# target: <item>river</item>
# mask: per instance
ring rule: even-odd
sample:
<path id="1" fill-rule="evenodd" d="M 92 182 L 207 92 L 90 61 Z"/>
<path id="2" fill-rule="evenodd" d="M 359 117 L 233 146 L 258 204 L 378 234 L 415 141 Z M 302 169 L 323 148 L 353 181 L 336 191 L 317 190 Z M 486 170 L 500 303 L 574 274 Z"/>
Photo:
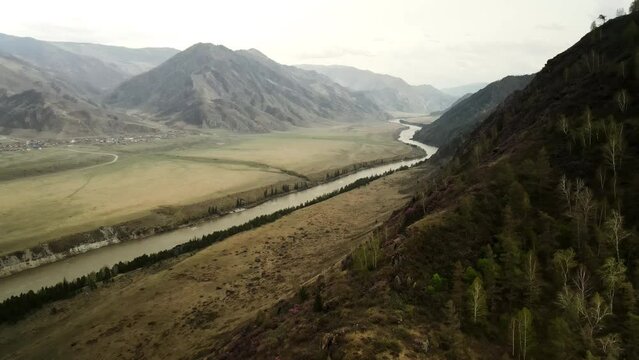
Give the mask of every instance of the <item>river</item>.
<path id="1" fill-rule="evenodd" d="M 400 132 L 398 140 L 407 144 L 417 146 L 425 151 L 425 156 L 417 159 L 401 161 L 363 170 L 311 188 L 279 197 L 243 211 L 233 213 L 189 227 L 182 228 L 141 239 L 131 240 L 117 244 L 107 246 L 65 259 L 20 272 L 10 276 L 0 279 L 0 301 L 11 296 L 53 285 L 65 279 L 71 280 L 97 270 L 105 266 L 111 266 L 121 261 L 126 262 L 144 254 L 149 254 L 171 248 L 188 240 L 245 223 L 256 217 L 273 213 L 280 210 L 297 206 L 326 194 L 333 192 L 360 179 L 377 175 L 406 166 L 410 167 L 430 157 L 436 152 L 437 148 L 420 143 L 411 139 L 420 127 L 412 125 L 401 124 L 408 127 Z M 399 119 L 395 119 L 393 123 L 400 123 Z"/>

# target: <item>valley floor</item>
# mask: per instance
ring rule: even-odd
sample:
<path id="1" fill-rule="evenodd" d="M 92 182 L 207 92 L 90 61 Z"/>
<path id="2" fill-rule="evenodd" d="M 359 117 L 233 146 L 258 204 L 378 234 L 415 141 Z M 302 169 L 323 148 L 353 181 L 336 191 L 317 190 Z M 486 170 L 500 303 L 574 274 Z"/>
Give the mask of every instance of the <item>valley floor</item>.
<path id="1" fill-rule="evenodd" d="M 51 304 L 15 325 L 1 325 L 0 330 L 0 359 L 69 358 L 95 359 L 104 358 L 134 359 L 147 358 L 192 358 L 207 355 L 218 347 L 222 337 L 244 323 L 255 318 L 260 310 L 272 308 L 279 300 L 290 298 L 298 287 L 331 267 L 367 238 L 368 232 L 389 218 L 392 212 L 408 202 L 417 178 L 426 170 L 417 168 L 399 172 L 375 181 L 365 186 L 297 211 L 275 222 L 224 240 L 194 254 L 115 278 L 114 282 L 64 301 Z"/>
<path id="2" fill-rule="evenodd" d="M 417 155 L 417 151 L 395 140 L 400 127 L 394 124 L 375 123 L 363 125 L 343 125 L 255 135 L 241 135 L 219 131 L 129 145 L 77 145 L 18 152 L 4 152 L 0 158 L 0 231 L 0 256 L 69 235 L 135 220 L 137 228 L 169 227 L 192 218 L 205 216 L 209 207 L 228 210 L 236 206 L 237 196 L 249 202 L 263 199 L 265 190 L 273 186 L 276 190 L 287 184 L 292 189 L 296 183 L 320 181 L 337 169 L 352 170 L 352 166 L 382 159 L 388 160 Z"/>

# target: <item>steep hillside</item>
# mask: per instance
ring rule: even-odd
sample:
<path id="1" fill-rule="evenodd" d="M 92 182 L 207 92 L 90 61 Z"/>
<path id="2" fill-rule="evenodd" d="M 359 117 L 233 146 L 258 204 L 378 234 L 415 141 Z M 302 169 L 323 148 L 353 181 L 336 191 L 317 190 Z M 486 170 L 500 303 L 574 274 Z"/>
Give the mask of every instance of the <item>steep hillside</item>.
<path id="1" fill-rule="evenodd" d="M 412 86 L 399 78 L 383 74 L 379 74 L 369 71 L 346 66 L 297 65 L 303 69 L 315 71 L 328 77 L 339 84 L 351 90 L 360 92 L 373 101 L 381 108 L 388 111 L 394 111 L 418 113 L 429 113 L 445 109 L 454 101 L 455 97 L 444 93 L 429 85 Z"/>
<path id="2" fill-rule="evenodd" d="M 532 79 L 535 75 L 524 75 L 522 76 L 509 76 L 498 81 L 494 82 L 451 107 L 434 122 L 426 126 L 416 134 L 415 138 L 422 142 L 439 147 L 448 143 L 456 137 L 460 137 L 469 133 L 489 115 L 500 104 L 512 93 L 525 87 Z"/>
<path id="3" fill-rule="evenodd" d="M 76 54 L 49 43 L 31 38 L 24 38 L 0 34 L 0 54 L 7 56 L 13 56 L 74 85 L 83 96 L 99 97 L 103 92 L 116 86 L 127 78 L 127 74 L 114 68 L 95 58 Z"/>
<path id="4" fill-rule="evenodd" d="M 470 93 L 471 94 L 476 92 L 482 89 L 488 85 L 488 83 L 481 82 L 475 83 L 458 86 L 454 87 L 446 88 L 441 89 L 441 91 L 447 94 L 454 96 L 460 97 Z"/>
<path id="5" fill-rule="evenodd" d="M 225 47 L 208 44 L 197 44 L 173 57 L 155 69 L 135 77 L 119 86 L 106 100 L 109 104 L 124 108 L 140 110 L 154 115 L 173 125 L 186 124 L 202 127 L 223 128 L 244 131 L 266 131 L 274 129 L 283 129 L 291 125 L 307 125 L 317 121 L 379 119 L 385 117 L 375 105 L 366 99 L 355 95 L 324 77 L 311 72 L 277 64 L 256 50 L 233 51 Z"/>
<path id="6" fill-rule="evenodd" d="M 57 77 L 50 72 L 37 67 L 25 61 L 12 56 L 5 56 L 0 54 L 0 131 L 5 134 L 9 134 L 15 131 L 21 131 L 22 135 L 30 134 L 37 135 L 45 132 L 47 136 L 55 136 L 100 135 L 125 131 L 136 132 L 145 131 L 146 126 L 124 114 L 118 113 L 102 107 L 91 100 L 79 95 L 81 91 L 77 86 Z"/>
<path id="7" fill-rule="evenodd" d="M 157 66 L 179 52 L 179 50 L 168 48 L 130 48 L 87 43 L 59 42 L 52 42 L 52 44 L 65 50 L 80 55 L 95 58 L 100 60 L 109 66 L 115 68 L 117 71 L 122 72 L 129 76 L 134 76 L 149 70 Z"/>
<path id="8" fill-rule="evenodd" d="M 213 353 L 219 358 L 345 358 L 527 359 L 639 359 L 639 321 L 636 292 L 639 285 L 639 240 L 636 231 L 639 220 L 639 141 L 639 106 L 632 94 L 639 94 L 639 13 L 611 20 L 582 38 L 577 44 L 549 61 L 525 89 L 513 95 L 478 127 L 458 148 L 454 157 L 434 178 L 419 179 L 422 189 L 405 209 L 342 262 L 341 270 L 331 271 L 301 289 L 298 294 L 228 336 L 228 346 Z"/>

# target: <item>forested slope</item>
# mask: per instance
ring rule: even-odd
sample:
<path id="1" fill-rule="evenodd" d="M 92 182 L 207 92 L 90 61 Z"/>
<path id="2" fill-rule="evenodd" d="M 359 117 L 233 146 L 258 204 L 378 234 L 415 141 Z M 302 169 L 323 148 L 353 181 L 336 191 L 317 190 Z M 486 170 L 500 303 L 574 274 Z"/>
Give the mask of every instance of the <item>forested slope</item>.
<path id="1" fill-rule="evenodd" d="M 639 320 L 636 290 L 639 286 L 639 240 L 635 231 L 639 220 L 639 108 L 636 97 L 639 91 L 639 13 L 611 20 L 582 38 L 576 45 L 552 59 L 525 89 L 513 96 L 482 123 L 458 149 L 452 149 L 453 157 L 434 178 L 416 179 L 422 189 L 407 206 L 339 266 L 300 288 L 298 295 L 265 312 L 241 330 L 230 334 L 226 348 L 212 350 L 219 357 L 350 359 L 384 357 L 451 359 L 639 359 Z"/>

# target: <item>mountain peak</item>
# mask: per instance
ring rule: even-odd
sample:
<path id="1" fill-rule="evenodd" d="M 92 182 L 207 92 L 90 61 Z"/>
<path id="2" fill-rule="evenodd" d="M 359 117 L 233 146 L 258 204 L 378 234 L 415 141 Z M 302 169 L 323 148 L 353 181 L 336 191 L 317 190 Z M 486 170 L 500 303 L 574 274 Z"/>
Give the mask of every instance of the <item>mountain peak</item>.
<path id="1" fill-rule="evenodd" d="M 212 56 L 213 57 L 224 55 L 232 54 L 234 51 L 222 45 L 218 45 L 210 43 L 204 43 L 200 42 L 193 45 L 188 48 L 179 54 L 186 55 L 195 54 Z"/>
<path id="2" fill-rule="evenodd" d="M 291 125 L 305 125 L 316 121 L 376 118 L 381 118 L 382 114 L 375 105 L 366 99 L 361 99 L 335 84 L 311 72 L 300 73 L 299 69 L 279 65 L 255 49 L 233 51 L 221 45 L 198 43 L 171 58 L 163 64 L 122 84 L 110 95 L 107 101 L 120 107 L 140 109 L 153 114 L 162 121 L 169 123 L 184 123 L 196 126 L 223 128 L 242 131 L 263 132 L 276 129 L 281 131 Z"/>

